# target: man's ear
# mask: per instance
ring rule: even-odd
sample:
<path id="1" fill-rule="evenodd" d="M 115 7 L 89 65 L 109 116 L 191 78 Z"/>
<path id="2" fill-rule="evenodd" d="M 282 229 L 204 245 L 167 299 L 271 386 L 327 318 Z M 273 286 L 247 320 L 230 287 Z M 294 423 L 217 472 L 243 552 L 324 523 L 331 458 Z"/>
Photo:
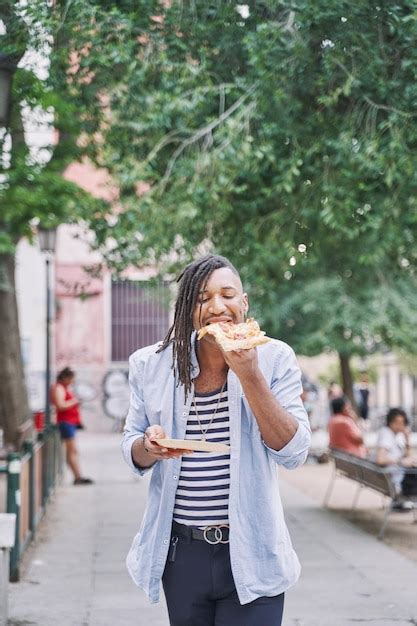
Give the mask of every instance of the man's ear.
<path id="1" fill-rule="evenodd" d="M 243 306 L 244 318 L 245 316 L 245 319 L 249 309 L 249 301 L 247 293 L 244 293 L 243 296 Z"/>

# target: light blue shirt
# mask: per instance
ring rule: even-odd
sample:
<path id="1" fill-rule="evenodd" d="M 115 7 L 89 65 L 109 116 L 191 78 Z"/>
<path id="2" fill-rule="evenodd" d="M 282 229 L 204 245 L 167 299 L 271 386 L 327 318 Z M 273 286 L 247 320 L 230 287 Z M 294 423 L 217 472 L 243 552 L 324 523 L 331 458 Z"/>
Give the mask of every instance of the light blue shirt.
<path id="1" fill-rule="evenodd" d="M 262 439 L 256 419 L 246 399 L 237 376 L 229 369 L 227 384 L 229 403 L 231 452 L 229 514 L 230 536 L 230 556 L 233 576 L 240 603 L 246 604 L 261 596 L 275 596 L 285 591 L 298 580 L 300 569 L 299 561 L 293 548 L 285 522 L 280 495 L 277 464 L 292 470 L 305 462 L 311 438 L 308 418 L 300 397 L 302 391 L 300 370 L 293 351 L 288 345 L 280 341 L 274 340 L 257 348 L 260 368 L 273 393 L 281 405 L 298 420 L 298 428 L 292 439 L 279 451 L 269 448 Z M 122 445 L 125 460 L 134 472 L 141 474 L 151 469 L 152 473 L 146 509 L 139 532 L 134 539 L 126 563 L 133 581 L 146 592 L 151 602 L 159 602 L 160 585 L 169 547 L 175 498 L 182 458 L 159 461 L 152 468 L 140 469 L 132 462 L 131 449 L 135 440 L 142 436 L 149 425 L 160 424 L 168 437 L 184 439 L 193 390 L 185 402 L 184 386 L 176 384 L 173 373 L 171 346 L 157 355 L 157 344 L 136 351 L 129 359 L 130 404 Z M 199 367 L 194 348 L 195 332 L 192 338 L 192 379 L 198 375 Z"/>

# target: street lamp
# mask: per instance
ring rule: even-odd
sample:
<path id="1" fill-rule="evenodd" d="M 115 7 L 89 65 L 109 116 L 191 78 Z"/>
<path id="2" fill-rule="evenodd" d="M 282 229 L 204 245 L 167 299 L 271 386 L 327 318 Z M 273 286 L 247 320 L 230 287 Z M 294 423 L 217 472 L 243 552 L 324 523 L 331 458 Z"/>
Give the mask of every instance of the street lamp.
<path id="1" fill-rule="evenodd" d="M 56 245 L 56 238 L 57 228 L 46 228 L 38 227 L 38 236 L 41 252 L 46 253 L 54 254 Z"/>
<path id="2" fill-rule="evenodd" d="M 50 257 L 54 254 L 56 242 L 56 228 L 46 228 L 38 227 L 38 235 L 41 252 L 45 253 L 46 267 L 46 371 L 45 394 L 45 425 L 49 425 L 51 421 L 51 412 L 50 395 L 51 377 L 50 354 L 50 337 L 51 315 L 51 297 L 50 274 Z"/>
<path id="3" fill-rule="evenodd" d="M 16 63 L 9 57 L 0 53 L 0 127 L 9 127 L 9 122 L 11 103 L 11 88 L 13 75 L 16 70 Z"/>

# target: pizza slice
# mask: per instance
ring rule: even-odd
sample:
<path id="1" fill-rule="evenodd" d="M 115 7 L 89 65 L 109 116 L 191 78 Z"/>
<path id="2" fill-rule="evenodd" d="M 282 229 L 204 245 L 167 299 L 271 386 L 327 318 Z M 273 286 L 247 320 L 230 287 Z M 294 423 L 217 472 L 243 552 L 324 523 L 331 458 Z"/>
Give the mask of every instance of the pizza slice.
<path id="1" fill-rule="evenodd" d="M 271 339 L 265 335 L 265 332 L 260 330 L 259 324 L 253 318 L 249 318 L 246 322 L 238 324 L 226 323 L 222 322 L 210 324 L 201 328 L 198 332 L 198 340 L 200 340 L 207 334 L 212 335 L 220 346 L 225 352 L 252 348 L 267 343 Z"/>

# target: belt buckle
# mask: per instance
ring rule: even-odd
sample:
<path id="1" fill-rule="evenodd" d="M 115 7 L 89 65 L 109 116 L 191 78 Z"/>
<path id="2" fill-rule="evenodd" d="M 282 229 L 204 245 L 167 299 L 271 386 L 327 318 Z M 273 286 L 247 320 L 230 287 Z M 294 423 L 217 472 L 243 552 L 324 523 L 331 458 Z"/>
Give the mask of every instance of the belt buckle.
<path id="1" fill-rule="evenodd" d="M 203 533 L 204 540 L 211 545 L 225 544 L 229 544 L 229 539 L 223 541 L 223 535 L 222 528 L 229 528 L 228 524 L 222 524 L 218 526 L 208 526 L 204 528 Z M 214 541 L 209 538 L 207 533 L 214 530 Z"/>

